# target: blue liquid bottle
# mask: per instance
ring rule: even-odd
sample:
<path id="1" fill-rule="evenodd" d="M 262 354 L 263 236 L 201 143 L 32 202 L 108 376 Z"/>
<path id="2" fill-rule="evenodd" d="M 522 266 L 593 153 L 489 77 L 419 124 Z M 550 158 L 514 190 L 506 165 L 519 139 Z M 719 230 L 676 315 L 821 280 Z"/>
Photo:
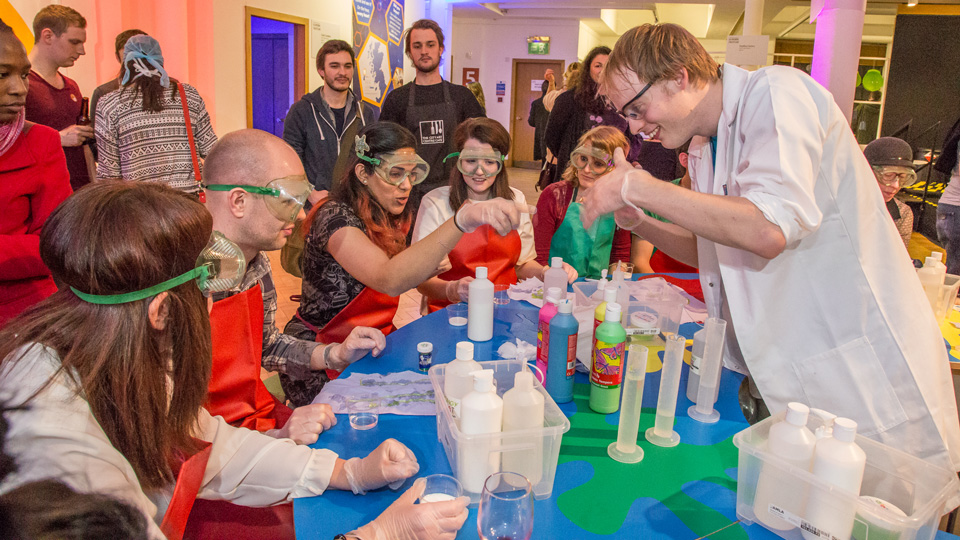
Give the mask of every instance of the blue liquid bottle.
<path id="1" fill-rule="evenodd" d="M 562 300 L 558 305 L 558 313 L 550 321 L 549 328 L 548 357 L 545 388 L 556 403 L 565 403 L 573 400 L 573 382 L 576 360 L 577 336 L 579 329 L 579 323 L 572 315 L 572 304 L 570 300 Z"/>

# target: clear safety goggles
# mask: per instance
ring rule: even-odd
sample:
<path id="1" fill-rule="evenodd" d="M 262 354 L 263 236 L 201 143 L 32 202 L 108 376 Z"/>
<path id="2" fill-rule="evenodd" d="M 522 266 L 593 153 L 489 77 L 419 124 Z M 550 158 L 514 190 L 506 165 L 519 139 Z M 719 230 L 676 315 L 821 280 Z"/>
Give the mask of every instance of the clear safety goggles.
<path id="1" fill-rule="evenodd" d="M 207 244 L 198 257 L 195 268 L 178 276 L 148 288 L 126 293 L 103 295 L 88 294 L 71 287 L 72 291 L 82 300 L 89 303 L 104 305 L 122 304 L 146 299 L 192 280 L 196 280 L 197 286 L 206 297 L 213 293 L 233 290 L 239 286 L 245 273 L 246 263 L 244 256 L 239 247 L 220 233 L 214 230 Z"/>
<path id="2" fill-rule="evenodd" d="M 407 178 L 412 186 L 422 183 L 426 179 L 430 169 L 429 165 L 417 154 L 399 153 L 392 152 L 373 157 L 358 154 L 359 159 L 374 165 L 377 175 L 387 183 L 394 186 L 400 186 Z"/>
<path id="3" fill-rule="evenodd" d="M 570 162 L 578 169 L 587 171 L 598 176 L 605 174 L 614 168 L 614 164 L 612 156 L 603 150 L 589 146 L 580 146 L 571 153 Z"/>
<path id="4" fill-rule="evenodd" d="M 293 175 L 273 180 L 265 186 L 257 186 L 241 184 L 205 184 L 201 186 L 205 189 L 212 191 L 229 191 L 233 189 L 241 189 L 246 192 L 263 196 L 265 204 L 272 215 L 284 222 L 295 222 L 312 189 L 305 175 Z"/>
<path id="5" fill-rule="evenodd" d="M 916 182 L 917 178 L 916 172 L 905 167 L 889 166 L 879 166 L 873 168 L 876 176 L 879 183 L 889 187 L 898 185 L 903 186 L 910 185 Z"/>
<path id="6" fill-rule="evenodd" d="M 444 158 L 444 162 L 453 157 L 457 157 L 457 168 L 464 176 L 483 177 L 487 178 L 496 176 L 503 169 L 503 162 L 507 156 L 501 154 L 495 150 L 465 149 L 463 151 L 451 153 Z"/>

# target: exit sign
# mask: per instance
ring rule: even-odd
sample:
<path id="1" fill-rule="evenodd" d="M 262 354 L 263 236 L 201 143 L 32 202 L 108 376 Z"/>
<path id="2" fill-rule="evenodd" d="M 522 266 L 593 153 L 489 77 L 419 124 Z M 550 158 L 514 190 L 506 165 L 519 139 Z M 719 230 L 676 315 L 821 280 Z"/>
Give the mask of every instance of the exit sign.
<path id="1" fill-rule="evenodd" d="M 527 38 L 528 44 L 528 54 L 535 55 L 549 55 L 549 48 L 550 38 L 547 36 L 532 36 Z"/>

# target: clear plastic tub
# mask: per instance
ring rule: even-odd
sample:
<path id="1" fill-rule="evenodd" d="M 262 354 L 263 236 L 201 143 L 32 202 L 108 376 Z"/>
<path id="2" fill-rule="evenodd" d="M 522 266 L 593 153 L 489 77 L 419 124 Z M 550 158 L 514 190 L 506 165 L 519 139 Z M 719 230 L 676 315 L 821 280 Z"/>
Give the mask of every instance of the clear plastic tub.
<path id="1" fill-rule="evenodd" d="M 943 321 L 951 311 L 956 303 L 958 292 L 960 292 L 960 276 L 946 273 L 943 287 L 941 286 L 937 309 L 934 311 L 938 322 Z"/>
<path id="2" fill-rule="evenodd" d="M 477 435 L 465 435 L 459 429 L 443 394 L 443 379 L 446 365 L 438 364 L 430 367 L 429 376 L 435 392 L 435 401 L 437 408 L 437 431 L 455 477 L 463 483 L 463 474 L 468 464 L 460 462 L 465 445 L 471 445 L 470 455 L 478 457 L 481 462 L 486 462 L 477 450 L 487 456 L 499 455 L 500 471 L 525 473 L 513 469 L 529 466 L 532 458 L 534 465 L 533 477 L 539 472 L 540 479 L 531 479 L 535 499 L 548 499 L 552 493 L 562 436 L 570 427 L 570 422 L 538 381 L 534 380 L 534 388 L 544 396 L 544 424 L 540 430 L 516 431 Z M 502 397 L 505 392 L 513 387 L 515 374 L 525 367 L 525 363 L 514 360 L 479 362 L 483 369 L 493 370 L 498 395 Z M 471 506 L 479 504 L 481 492 L 469 492 L 465 482 L 463 494 L 471 498 Z"/>
<path id="3" fill-rule="evenodd" d="M 629 304 L 623 314 L 621 321 L 628 334 L 641 336 L 651 329 L 653 338 L 665 338 L 678 332 L 683 311 L 683 306 L 687 303 L 687 299 L 673 289 L 666 281 L 656 284 L 652 284 L 639 292 L 639 296 L 632 290 Z M 602 296 L 597 290 L 597 281 L 575 282 L 573 286 L 577 306 L 590 306 L 594 308 L 602 302 Z M 662 339 L 654 339 L 662 346 Z"/>
<path id="4" fill-rule="evenodd" d="M 825 483 L 813 475 L 767 452 L 767 441 L 770 427 L 785 416 L 781 413 L 765 420 L 735 435 L 732 442 L 739 448 L 737 499 L 737 516 L 746 524 L 757 523 L 784 539 L 817 538 L 815 525 L 806 521 L 805 510 L 811 493 L 823 498 L 832 508 L 855 508 L 852 539 L 859 540 L 931 540 L 935 536 L 941 515 L 950 509 L 946 507 L 947 500 L 960 490 L 960 482 L 954 472 L 936 466 L 898 450 L 858 435 L 855 441 L 866 453 L 866 466 L 859 495 L 841 490 Z M 763 511 L 780 519 L 765 519 L 774 523 L 788 522 L 794 527 L 781 531 L 764 522 Z M 813 430 L 822 425 L 822 420 L 811 414 L 807 427 Z M 877 498 L 902 510 L 902 514 L 877 505 Z M 758 494 L 759 484 L 777 486 L 767 492 Z M 825 538 L 830 531 L 819 531 L 819 536 Z"/>

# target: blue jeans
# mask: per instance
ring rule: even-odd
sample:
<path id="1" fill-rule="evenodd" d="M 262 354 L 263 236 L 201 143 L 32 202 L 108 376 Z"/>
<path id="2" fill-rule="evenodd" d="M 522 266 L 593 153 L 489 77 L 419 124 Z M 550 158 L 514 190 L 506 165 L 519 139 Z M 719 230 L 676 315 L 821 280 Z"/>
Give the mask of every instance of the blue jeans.
<path id="1" fill-rule="evenodd" d="M 940 203 L 937 207 L 937 218 L 936 227 L 938 239 L 946 250 L 946 259 L 947 273 L 954 274 L 960 274 L 960 206 L 945 204 Z"/>

